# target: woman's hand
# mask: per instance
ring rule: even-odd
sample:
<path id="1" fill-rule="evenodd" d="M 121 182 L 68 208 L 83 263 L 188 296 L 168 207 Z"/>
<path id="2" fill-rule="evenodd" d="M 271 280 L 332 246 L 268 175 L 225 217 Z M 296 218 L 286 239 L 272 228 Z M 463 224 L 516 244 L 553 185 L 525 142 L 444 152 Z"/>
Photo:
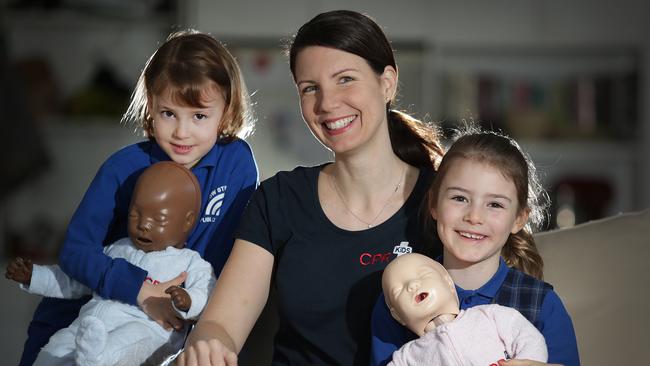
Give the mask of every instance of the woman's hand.
<path id="1" fill-rule="evenodd" d="M 237 366 L 237 354 L 232 351 L 234 344 L 230 345 L 231 349 L 225 345 L 218 338 L 230 340 L 223 328 L 212 322 L 208 321 L 198 322 L 196 327 L 193 329 L 188 338 L 184 350 L 177 359 L 177 366 Z"/>
<path id="2" fill-rule="evenodd" d="M 499 362 L 499 366 L 561 366 L 563 365 L 555 364 L 549 364 L 537 361 L 521 359 L 513 359 L 508 361 L 500 360 Z"/>
<path id="3" fill-rule="evenodd" d="M 172 306 L 171 297 L 164 291 L 171 286 L 180 286 L 185 280 L 187 276 L 187 272 L 183 272 L 170 281 L 157 284 L 153 284 L 147 281 L 144 282 L 137 297 L 137 301 L 140 308 L 153 320 L 167 330 L 181 330 L 184 325 L 184 321 L 178 317 Z"/>

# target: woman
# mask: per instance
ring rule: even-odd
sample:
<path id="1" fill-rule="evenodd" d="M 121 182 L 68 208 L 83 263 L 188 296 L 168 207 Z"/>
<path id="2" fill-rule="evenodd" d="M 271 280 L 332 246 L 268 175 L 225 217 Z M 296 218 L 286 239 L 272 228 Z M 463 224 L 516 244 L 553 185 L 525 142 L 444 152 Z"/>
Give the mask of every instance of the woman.
<path id="1" fill-rule="evenodd" d="M 419 208 L 442 152 L 435 130 L 404 114 L 390 109 L 398 84 L 398 71 L 390 44 L 377 24 L 365 15 L 350 11 L 332 11 L 318 15 L 300 28 L 289 49 L 290 66 L 298 91 L 303 119 L 313 134 L 334 156 L 333 162 L 310 168 L 299 167 L 290 172 L 281 172 L 263 183 L 253 197 L 240 224 L 234 247 L 209 303 L 194 331 L 190 334 L 185 351 L 179 358 L 179 365 L 235 364 L 237 356 L 266 302 L 271 284 L 277 289 L 280 318 L 279 330 L 276 336 L 273 364 L 324 364 L 367 365 L 369 361 L 370 315 L 373 304 L 381 289 L 381 271 L 396 254 L 429 247 L 429 253 L 440 253 L 437 237 L 426 237 L 419 221 Z"/>

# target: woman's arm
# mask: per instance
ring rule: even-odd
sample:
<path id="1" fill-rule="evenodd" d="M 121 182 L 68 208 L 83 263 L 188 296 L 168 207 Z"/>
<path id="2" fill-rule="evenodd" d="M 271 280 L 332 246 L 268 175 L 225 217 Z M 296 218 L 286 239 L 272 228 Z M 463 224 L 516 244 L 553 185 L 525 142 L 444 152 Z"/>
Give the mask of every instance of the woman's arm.
<path id="1" fill-rule="evenodd" d="M 268 298 L 274 259 L 271 253 L 259 246 L 244 240 L 236 239 L 232 252 L 220 276 L 210 299 L 196 327 L 190 334 L 186 343 L 185 351 L 179 356 L 178 365 L 182 366 L 236 364 L 236 355 L 241 349 L 261 312 Z"/>

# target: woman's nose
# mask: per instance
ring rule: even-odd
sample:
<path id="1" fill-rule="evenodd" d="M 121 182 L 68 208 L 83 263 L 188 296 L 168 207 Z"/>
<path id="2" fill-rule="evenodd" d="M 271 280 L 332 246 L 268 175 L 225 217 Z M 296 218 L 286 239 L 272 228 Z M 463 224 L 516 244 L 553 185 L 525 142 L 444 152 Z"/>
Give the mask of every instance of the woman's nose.
<path id="1" fill-rule="evenodd" d="M 334 90 L 322 88 L 319 92 L 318 99 L 318 107 L 317 105 L 319 111 L 324 112 L 335 110 L 339 105 L 339 98 L 338 93 Z"/>

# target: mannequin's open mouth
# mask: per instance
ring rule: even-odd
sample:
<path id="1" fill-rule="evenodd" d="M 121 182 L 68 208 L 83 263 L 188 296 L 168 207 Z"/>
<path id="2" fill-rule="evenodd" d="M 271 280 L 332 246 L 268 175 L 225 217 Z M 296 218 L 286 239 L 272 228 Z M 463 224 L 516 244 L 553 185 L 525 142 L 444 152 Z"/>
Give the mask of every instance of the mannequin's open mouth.
<path id="1" fill-rule="evenodd" d="M 422 292 L 417 295 L 415 299 L 417 304 L 423 301 L 428 297 L 428 293 L 426 292 Z"/>

